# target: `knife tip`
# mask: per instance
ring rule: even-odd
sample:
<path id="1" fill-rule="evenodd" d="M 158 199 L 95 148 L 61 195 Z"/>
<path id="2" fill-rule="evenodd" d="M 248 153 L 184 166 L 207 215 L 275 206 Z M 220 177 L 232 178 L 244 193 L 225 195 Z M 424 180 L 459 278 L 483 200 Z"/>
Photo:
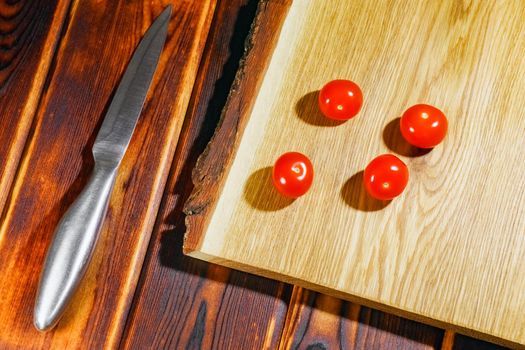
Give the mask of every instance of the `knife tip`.
<path id="1" fill-rule="evenodd" d="M 165 7 L 163 11 L 159 14 L 150 28 L 150 29 L 154 27 L 159 28 L 164 28 L 164 31 L 167 31 L 168 23 L 169 25 L 169 21 L 171 18 L 172 10 L 172 6 L 170 3 L 169 5 Z"/>
<path id="2" fill-rule="evenodd" d="M 161 14 L 162 17 L 163 15 L 169 18 L 170 16 L 171 18 L 172 9 L 172 5 L 170 4 L 168 4 L 165 8 Z"/>

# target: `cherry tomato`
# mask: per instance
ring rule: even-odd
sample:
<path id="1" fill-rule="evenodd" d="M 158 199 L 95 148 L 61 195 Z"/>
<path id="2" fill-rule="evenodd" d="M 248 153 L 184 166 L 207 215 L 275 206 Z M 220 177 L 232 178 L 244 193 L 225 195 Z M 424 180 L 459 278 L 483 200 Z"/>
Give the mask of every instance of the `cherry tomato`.
<path id="1" fill-rule="evenodd" d="M 318 102 L 321 112 L 328 118 L 336 120 L 347 120 L 355 116 L 361 109 L 363 101 L 363 96 L 361 90 L 358 85 L 351 81 L 347 80 L 334 80 L 329 82 L 320 90 Z"/>
<path id="2" fill-rule="evenodd" d="M 297 198 L 305 194 L 309 189 L 312 183 L 314 174 L 313 170 L 313 166 L 310 160 L 303 154 L 296 152 L 288 152 L 280 156 L 274 164 L 272 177 L 274 185 L 278 191 L 286 197 Z"/>
<path id="3" fill-rule="evenodd" d="M 448 122 L 443 112 L 433 106 L 425 104 L 417 104 L 406 110 L 402 116 L 400 122 L 400 129 L 403 136 L 409 144 L 422 148 L 432 148 L 439 144 L 444 138 L 447 132 L 448 126 Z"/>
<path id="4" fill-rule="evenodd" d="M 409 175 L 407 166 L 396 156 L 389 154 L 383 154 L 373 159 L 364 170 L 364 184 L 366 189 L 371 196 L 380 200 L 390 200 L 402 193 L 408 183 Z"/>

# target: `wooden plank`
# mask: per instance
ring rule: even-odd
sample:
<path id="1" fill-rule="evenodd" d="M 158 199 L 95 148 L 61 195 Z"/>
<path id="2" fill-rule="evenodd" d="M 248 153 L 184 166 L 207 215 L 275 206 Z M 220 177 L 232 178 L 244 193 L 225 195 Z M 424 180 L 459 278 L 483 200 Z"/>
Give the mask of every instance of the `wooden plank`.
<path id="1" fill-rule="evenodd" d="M 121 344 L 122 348 L 131 349 L 155 348 L 160 349 L 198 348 L 207 349 L 275 349 L 284 323 L 289 295 L 289 287 L 279 283 L 196 260 L 182 255 L 182 239 L 185 228 L 182 206 L 192 189 L 191 172 L 198 156 L 202 152 L 212 135 L 225 102 L 243 52 L 244 41 L 254 17 L 258 2 L 254 0 L 219 1 L 203 56 L 167 185 L 133 304 Z"/>
<path id="2" fill-rule="evenodd" d="M 0 116 L 0 185 L 0 213 L 1 213 L 8 195 L 42 91 L 51 62 L 69 6 L 70 0 L 59 0 L 47 1 L 40 0 L 34 1 L 0 2 Z"/>
<path id="3" fill-rule="evenodd" d="M 0 275 L 4 278 L 0 288 L 0 348 L 115 348 L 119 343 L 171 162 L 213 13 L 215 1 L 201 1 L 198 7 L 187 1 L 172 1 L 173 12 L 168 39 L 142 114 L 120 169 L 99 243 L 86 277 L 57 328 L 50 333 L 38 333 L 32 325 L 32 312 L 38 279 L 46 250 L 59 218 L 76 197 L 85 183 L 93 164 L 90 150 L 112 94 L 138 42 L 153 20 L 167 5 L 166 1 L 143 1 L 104 3 L 93 1 L 76 1 L 72 7 L 69 24 L 59 47 L 53 74 L 36 115 L 32 136 L 24 155 L 0 229 Z"/>
<path id="4" fill-rule="evenodd" d="M 299 287 L 295 287 L 289 307 L 286 327 L 281 338 L 280 349 L 413 349 L 440 349 L 444 331 L 436 328 L 364 307 L 329 296 L 309 291 Z"/>
<path id="5" fill-rule="evenodd" d="M 452 350 L 454 343 L 455 334 L 454 332 L 449 330 L 445 330 L 443 338 L 443 341 L 441 346 L 441 350 Z"/>
<path id="6" fill-rule="evenodd" d="M 455 1 L 351 1 L 293 1 L 274 50 L 258 50 L 256 32 L 250 57 L 255 63 L 245 69 L 242 78 L 258 81 L 256 75 L 264 75 L 260 89 L 248 83 L 233 90 L 220 127 L 195 172 L 196 189 L 187 206 L 189 230 L 184 248 L 195 257 L 294 283 L 438 325 L 515 346 L 525 345 L 525 273 L 525 182 L 512 181 L 525 177 L 524 133 L 525 119 L 521 117 L 525 102 L 521 92 L 525 87 L 525 61 L 521 60 L 525 44 L 525 9 L 520 1 L 474 1 L 467 3 Z M 354 178 L 376 154 L 398 151 L 401 139 L 384 129 L 410 105 L 423 101 L 441 107 L 449 117 L 450 129 L 444 143 L 423 156 L 400 155 L 411 170 L 411 181 L 405 193 L 381 210 L 371 211 L 361 185 Z M 358 82 L 366 95 L 363 110 L 357 118 L 336 127 L 320 125 L 314 92 L 327 81 L 341 76 Z M 267 171 L 279 155 L 293 149 L 309 155 L 316 167 L 316 180 L 307 196 L 285 204 L 272 190 Z M 280 22 L 275 20 L 282 13 L 278 11 L 258 20 L 269 26 L 265 32 L 277 33 Z M 266 72 L 260 68 L 265 56 L 271 62 Z M 266 36 L 260 35 L 264 48 Z"/>

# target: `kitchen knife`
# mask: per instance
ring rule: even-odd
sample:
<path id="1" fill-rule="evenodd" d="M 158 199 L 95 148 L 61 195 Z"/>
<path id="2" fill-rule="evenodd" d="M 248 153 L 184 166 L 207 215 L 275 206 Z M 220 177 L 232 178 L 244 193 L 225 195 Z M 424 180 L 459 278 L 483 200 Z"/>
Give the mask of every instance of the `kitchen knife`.
<path id="1" fill-rule="evenodd" d="M 96 245 L 114 184 L 118 168 L 127 148 L 139 117 L 161 53 L 166 39 L 169 20 L 171 15 L 171 6 L 168 6 L 159 16 L 147 31 L 136 49 L 116 91 L 97 136 L 92 151 L 95 163 L 93 172 L 85 187 L 76 200 L 63 216 L 56 229 L 53 240 L 47 254 L 38 289 L 34 312 L 34 325 L 38 330 L 45 331 L 55 326 L 71 299 L 86 271 Z"/>

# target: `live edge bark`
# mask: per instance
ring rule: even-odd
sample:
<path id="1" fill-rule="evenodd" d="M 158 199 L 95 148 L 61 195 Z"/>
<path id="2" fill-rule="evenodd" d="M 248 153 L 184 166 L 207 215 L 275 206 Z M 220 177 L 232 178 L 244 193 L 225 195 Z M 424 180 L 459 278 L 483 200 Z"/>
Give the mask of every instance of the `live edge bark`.
<path id="1" fill-rule="evenodd" d="M 212 139 L 198 160 L 192 175 L 194 189 L 184 207 L 184 212 L 187 216 L 185 221 L 187 229 L 185 236 L 183 249 L 186 254 L 198 249 L 222 189 L 253 106 L 254 101 L 269 63 L 272 52 L 278 39 L 281 27 L 291 4 L 291 0 L 266 0 L 259 4 L 255 20 L 245 44 L 245 54 L 242 60 L 220 120 Z"/>

